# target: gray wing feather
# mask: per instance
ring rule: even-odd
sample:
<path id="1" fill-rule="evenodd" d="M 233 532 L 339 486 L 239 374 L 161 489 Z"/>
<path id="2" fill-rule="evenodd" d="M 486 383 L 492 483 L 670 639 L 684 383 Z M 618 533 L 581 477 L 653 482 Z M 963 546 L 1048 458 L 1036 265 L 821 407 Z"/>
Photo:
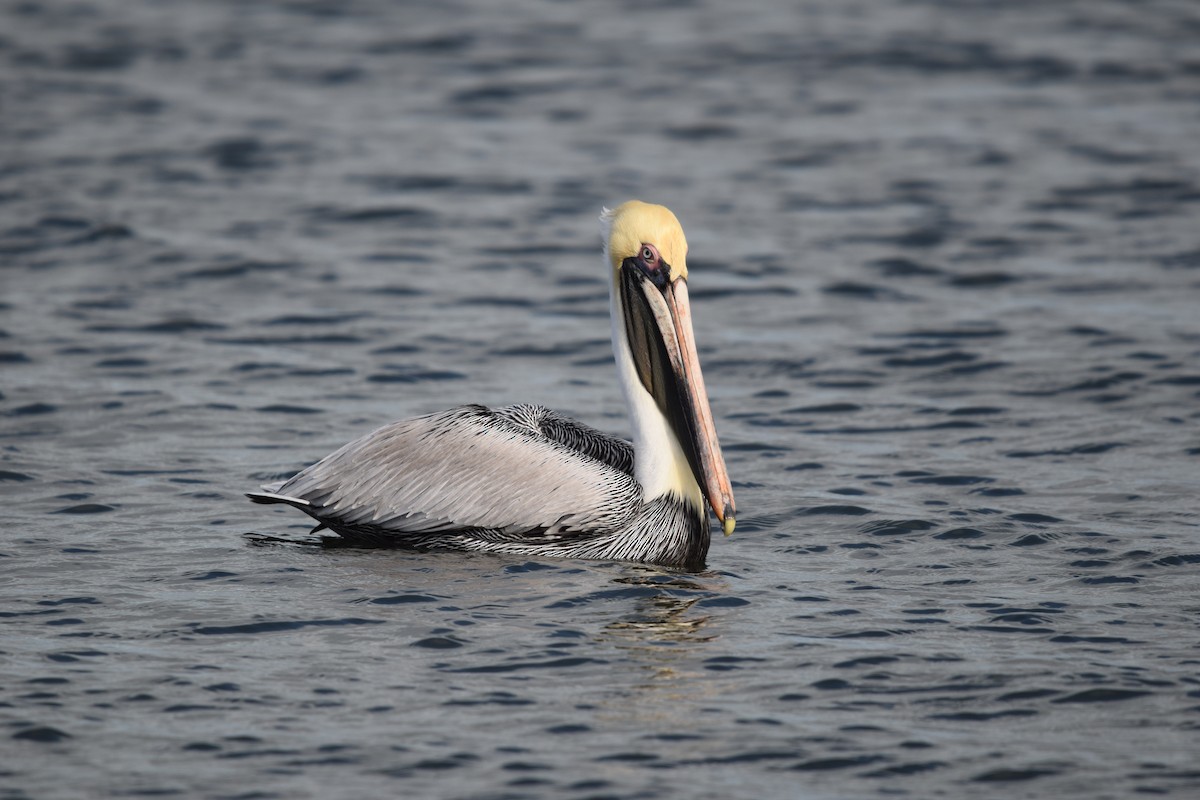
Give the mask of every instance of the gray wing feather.
<path id="1" fill-rule="evenodd" d="M 478 528 L 508 533 L 615 532 L 629 523 L 642 503 L 642 490 L 628 472 L 541 433 L 536 421 L 540 407 L 523 406 L 493 411 L 482 406 L 463 406 L 439 413 L 392 423 L 352 442 L 269 492 L 307 502 L 314 517 L 346 525 L 364 526 L 397 533 L 423 533 Z"/>

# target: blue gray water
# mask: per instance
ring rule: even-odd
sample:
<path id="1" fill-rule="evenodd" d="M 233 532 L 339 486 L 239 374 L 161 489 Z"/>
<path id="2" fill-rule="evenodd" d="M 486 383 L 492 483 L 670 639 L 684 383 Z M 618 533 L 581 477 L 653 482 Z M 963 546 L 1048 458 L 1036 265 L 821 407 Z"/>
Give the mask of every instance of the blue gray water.
<path id="1" fill-rule="evenodd" d="M 1194 3 L 754 2 L 509 3 L 9 1 L 0 5 L 0 487 L 6 512 L 0 557 L 0 797 L 487 798 L 1195 797 L 1200 788 L 1200 403 L 1200 9 Z M 688 230 L 696 335 L 741 515 L 735 536 L 715 542 L 701 575 L 626 564 L 314 548 L 301 514 L 247 504 L 241 492 L 294 471 L 382 423 L 464 402 L 541 402 L 613 432 L 628 432 L 612 369 L 597 213 L 632 196 L 670 205 Z"/>

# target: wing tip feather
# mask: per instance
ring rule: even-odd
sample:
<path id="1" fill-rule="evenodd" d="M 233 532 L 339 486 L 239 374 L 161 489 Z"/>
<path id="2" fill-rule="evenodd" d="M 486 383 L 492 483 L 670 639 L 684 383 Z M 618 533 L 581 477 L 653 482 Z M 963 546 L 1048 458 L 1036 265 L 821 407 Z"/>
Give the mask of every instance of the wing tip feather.
<path id="1" fill-rule="evenodd" d="M 244 495 L 254 503 L 263 504 L 271 504 L 284 503 L 295 506 L 311 506 L 310 502 L 304 499 L 292 497 L 271 492 L 248 492 Z"/>

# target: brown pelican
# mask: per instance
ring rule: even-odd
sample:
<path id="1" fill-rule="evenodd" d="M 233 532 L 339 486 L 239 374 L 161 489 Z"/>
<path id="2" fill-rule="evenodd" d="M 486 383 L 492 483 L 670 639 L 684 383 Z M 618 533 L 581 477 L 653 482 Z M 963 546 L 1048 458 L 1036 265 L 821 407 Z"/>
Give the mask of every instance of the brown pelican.
<path id="1" fill-rule="evenodd" d="M 289 479 L 247 495 L 257 503 L 286 503 L 306 512 L 320 523 L 350 541 L 428 549 L 469 550 L 531 555 L 639 561 L 692 570 L 703 568 L 710 540 L 706 499 L 729 536 L 735 525 L 735 506 L 695 348 L 687 286 L 686 239 L 675 215 L 664 207 L 631 200 L 601 215 L 611 287 L 610 303 L 615 360 L 634 434 L 631 444 L 541 407 L 521 404 L 498 409 L 469 405 L 389 424 L 344 447 Z"/>

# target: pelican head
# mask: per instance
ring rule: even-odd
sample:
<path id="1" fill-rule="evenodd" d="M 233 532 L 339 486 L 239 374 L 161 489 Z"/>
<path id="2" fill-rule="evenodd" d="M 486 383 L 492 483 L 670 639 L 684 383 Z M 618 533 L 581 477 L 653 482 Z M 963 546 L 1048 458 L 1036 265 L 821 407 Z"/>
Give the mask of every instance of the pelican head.
<path id="1" fill-rule="evenodd" d="M 601 218 L 606 234 L 605 253 L 613 271 L 613 327 L 614 349 L 635 430 L 635 474 L 649 497 L 673 492 L 697 504 L 701 514 L 705 498 L 729 535 L 735 526 L 735 502 L 719 444 L 695 346 L 687 284 L 687 242 L 676 216 L 667 208 L 634 200 L 604 212 Z"/>

